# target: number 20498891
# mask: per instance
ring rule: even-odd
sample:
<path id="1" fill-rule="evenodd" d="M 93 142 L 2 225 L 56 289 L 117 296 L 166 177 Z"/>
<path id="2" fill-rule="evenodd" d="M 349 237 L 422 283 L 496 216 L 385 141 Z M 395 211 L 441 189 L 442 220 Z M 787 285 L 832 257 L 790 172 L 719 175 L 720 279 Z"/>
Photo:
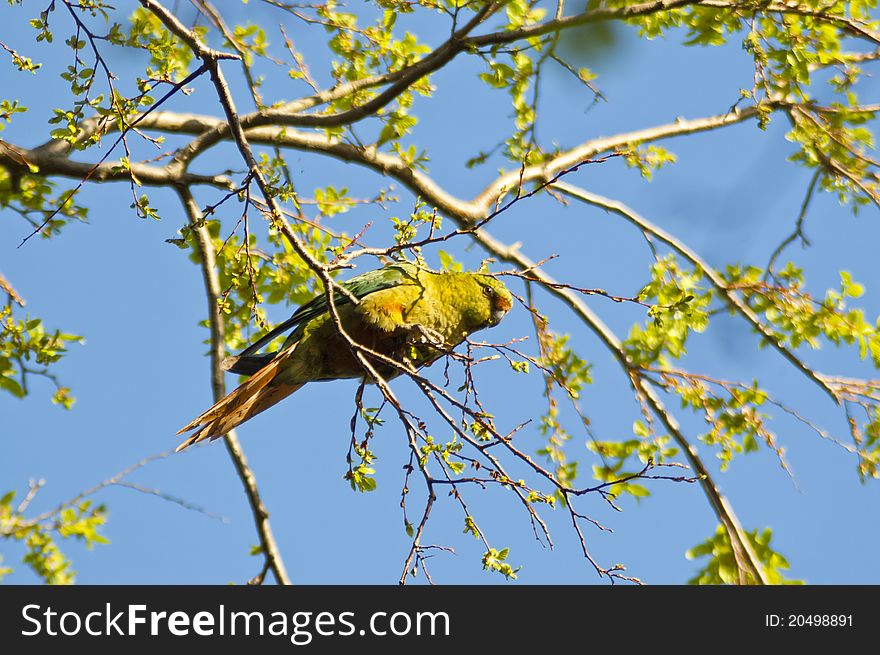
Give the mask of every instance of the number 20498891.
<path id="1" fill-rule="evenodd" d="M 783 615 L 775 614 L 765 614 L 765 627 L 822 627 L 826 628 L 843 627 L 853 627 L 853 616 L 845 614 L 787 614 Z"/>

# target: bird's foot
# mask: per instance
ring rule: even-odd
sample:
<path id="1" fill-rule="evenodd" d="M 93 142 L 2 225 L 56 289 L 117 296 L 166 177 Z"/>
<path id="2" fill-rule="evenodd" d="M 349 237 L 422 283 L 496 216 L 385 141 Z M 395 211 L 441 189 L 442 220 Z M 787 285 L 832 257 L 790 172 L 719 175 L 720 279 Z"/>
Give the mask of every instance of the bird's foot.
<path id="1" fill-rule="evenodd" d="M 445 350 L 448 348 L 444 336 L 435 329 L 422 325 L 417 324 L 412 326 L 411 330 L 421 336 L 417 343 L 420 343 L 430 345 L 438 349 Z"/>

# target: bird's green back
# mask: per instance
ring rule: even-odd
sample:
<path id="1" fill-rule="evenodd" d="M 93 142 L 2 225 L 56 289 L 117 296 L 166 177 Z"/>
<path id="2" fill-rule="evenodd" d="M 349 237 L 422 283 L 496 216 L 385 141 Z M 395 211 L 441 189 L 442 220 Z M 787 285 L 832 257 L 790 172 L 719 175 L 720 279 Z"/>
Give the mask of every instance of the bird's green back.
<path id="1" fill-rule="evenodd" d="M 399 285 L 412 277 L 417 267 L 407 263 L 395 263 L 376 270 L 366 272 L 339 284 L 343 288 L 358 300 L 378 291 Z M 298 339 L 303 327 L 311 320 L 329 312 L 326 293 L 321 293 L 297 309 L 291 317 L 277 326 L 243 351 L 240 356 L 244 358 L 254 354 L 278 336 L 294 327 L 300 326 L 285 343 L 285 347 Z M 338 290 L 334 290 L 334 305 L 338 308 L 351 303 L 349 295 Z"/>

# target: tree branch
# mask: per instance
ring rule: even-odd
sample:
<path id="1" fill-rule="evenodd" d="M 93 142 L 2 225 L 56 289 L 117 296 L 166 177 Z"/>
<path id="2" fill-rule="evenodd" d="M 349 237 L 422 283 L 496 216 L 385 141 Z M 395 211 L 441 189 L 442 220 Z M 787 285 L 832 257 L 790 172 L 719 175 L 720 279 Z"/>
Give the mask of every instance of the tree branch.
<path id="1" fill-rule="evenodd" d="M 589 10 L 582 13 L 567 17 L 555 19 L 511 30 L 505 30 L 469 38 L 467 44 L 478 47 L 505 44 L 536 37 L 574 27 L 596 22 L 611 20 L 622 20 L 669 10 L 689 5 L 697 5 L 701 4 L 700 0 L 658 0 L 651 2 L 646 2 L 618 8 L 601 8 Z"/>
<path id="2" fill-rule="evenodd" d="M 196 248 L 199 255 L 208 307 L 211 347 L 211 384 L 214 401 L 218 401 L 226 395 L 224 373 L 221 367 L 221 362 L 225 355 L 224 340 L 224 324 L 217 302 L 221 292 L 215 266 L 215 251 L 208 231 L 202 220 L 202 214 L 187 186 L 177 186 L 178 193 L 196 237 Z M 265 560 L 279 584 L 287 585 L 291 583 L 274 537 L 269 520 L 269 514 L 261 498 L 255 477 L 247 462 L 236 434 L 233 429 L 223 437 L 226 447 L 245 490 L 255 522 Z"/>
<path id="3" fill-rule="evenodd" d="M 629 359 L 619 339 L 613 332 L 581 299 L 574 291 L 559 285 L 557 281 L 542 271 L 536 264 L 521 253 L 518 248 L 506 245 L 496 240 L 481 228 L 472 233 L 472 238 L 486 250 L 500 259 L 529 271 L 529 276 L 537 283 L 541 284 L 548 292 L 563 301 L 597 336 L 627 373 L 635 391 L 643 397 L 653 412 L 660 420 L 684 453 L 691 467 L 700 478 L 700 484 L 715 513 L 727 532 L 740 569 L 749 573 L 759 584 L 768 584 L 761 564 L 729 502 L 721 493 L 696 450 L 684 435 L 677 421 L 666 408 L 651 385 L 646 383 L 639 370 Z"/>
<path id="4" fill-rule="evenodd" d="M 751 324 L 781 355 L 830 396 L 837 405 L 840 401 L 835 391 L 822 376 L 812 369 L 780 341 L 769 327 L 763 323 L 748 304 L 733 290 L 729 288 L 720 273 L 688 246 L 672 235 L 649 221 L 621 202 L 606 198 L 560 180 L 550 186 L 568 196 L 618 215 L 639 228 L 643 233 L 651 235 L 668 245 L 698 267 L 721 295 L 728 307 L 737 312 Z"/>
<path id="5" fill-rule="evenodd" d="M 460 217 L 469 225 L 475 224 L 486 218 L 498 200 L 511 190 L 531 181 L 546 182 L 565 169 L 596 156 L 631 144 L 653 142 L 661 139 L 707 131 L 739 123 L 755 116 L 758 110 L 752 105 L 716 115 L 692 120 L 681 119 L 655 127 L 591 139 L 558 155 L 542 165 L 528 167 L 501 175 L 472 200 L 461 199 L 448 192 L 431 177 L 413 169 L 397 156 L 382 152 L 372 146 L 356 146 L 318 133 L 299 131 L 288 127 L 266 126 L 247 129 L 244 134 L 248 142 L 286 147 L 325 154 L 346 162 L 356 163 L 396 179 L 412 191 L 443 212 Z M 141 121 L 142 128 L 172 133 L 201 135 L 228 123 L 220 119 L 209 115 L 168 112 L 155 112 Z M 186 156 L 185 161 L 190 161 L 192 157 Z"/>
<path id="6" fill-rule="evenodd" d="M 232 188 L 233 184 L 229 177 L 223 174 L 204 175 L 172 170 L 168 168 L 133 162 L 126 168 L 116 161 L 97 164 L 73 161 L 53 149 L 42 146 L 31 150 L 15 146 L 15 153 L 8 148 L 0 149 L 0 166 L 16 171 L 21 174 L 38 174 L 42 176 L 58 176 L 96 182 L 117 181 L 131 181 L 133 175 L 141 186 L 166 187 L 173 184 L 196 185 L 206 185 L 226 189 Z"/>

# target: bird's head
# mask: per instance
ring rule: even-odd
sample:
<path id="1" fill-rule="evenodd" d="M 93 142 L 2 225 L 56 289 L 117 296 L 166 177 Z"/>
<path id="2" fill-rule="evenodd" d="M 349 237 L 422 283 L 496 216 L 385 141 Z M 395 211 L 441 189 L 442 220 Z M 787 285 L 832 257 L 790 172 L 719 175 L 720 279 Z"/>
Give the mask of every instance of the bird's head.
<path id="1" fill-rule="evenodd" d="M 477 280 L 480 287 L 480 291 L 488 303 L 489 313 L 489 317 L 488 326 L 492 326 L 497 325 L 511 308 L 513 303 L 513 297 L 511 293 L 501 281 L 494 277 L 487 275 L 478 275 Z"/>

